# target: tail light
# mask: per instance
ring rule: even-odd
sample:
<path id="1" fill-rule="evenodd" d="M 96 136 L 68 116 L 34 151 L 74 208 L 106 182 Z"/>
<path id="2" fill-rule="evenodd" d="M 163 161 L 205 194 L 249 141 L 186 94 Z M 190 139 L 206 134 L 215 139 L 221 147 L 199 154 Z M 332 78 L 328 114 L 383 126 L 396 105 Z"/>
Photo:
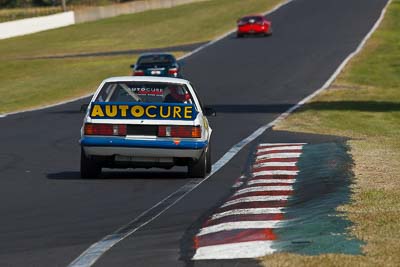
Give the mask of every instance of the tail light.
<path id="1" fill-rule="evenodd" d="M 159 126 L 158 129 L 158 136 L 161 137 L 171 137 L 190 138 L 200 138 L 201 136 L 201 127 L 199 126 Z"/>
<path id="2" fill-rule="evenodd" d="M 86 123 L 84 127 L 84 134 L 87 135 L 95 135 L 116 136 L 126 136 L 127 132 L 127 128 L 126 125 L 118 124 L 98 124 Z"/>
<path id="3" fill-rule="evenodd" d="M 144 71 L 140 70 L 134 70 L 133 75 L 134 76 L 144 76 Z"/>
<path id="4" fill-rule="evenodd" d="M 178 73 L 178 68 L 171 68 L 168 70 L 168 74 L 170 75 L 174 75 L 172 76 L 177 77 Z"/>

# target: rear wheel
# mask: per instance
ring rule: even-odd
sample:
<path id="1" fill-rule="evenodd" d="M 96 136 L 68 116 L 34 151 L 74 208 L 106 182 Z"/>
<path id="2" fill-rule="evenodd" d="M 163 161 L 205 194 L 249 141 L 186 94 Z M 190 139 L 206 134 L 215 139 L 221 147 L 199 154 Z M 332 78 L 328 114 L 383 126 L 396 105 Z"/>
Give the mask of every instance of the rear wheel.
<path id="1" fill-rule="evenodd" d="M 204 151 L 199 159 L 195 162 L 191 163 L 188 167 L 188 176 L 194 178 L 204 178 L 207 174 L 210 167 L 207 161 L 208 160 L 210 156 L 208 156 L 208 151 Z"/>
<path id="2" fill-rule="evenodd" d="M 237 33 L 237 38 L 241 38 L 245 35 L 239 33 Z"/>
<path id="3" fill-rule="evenodd" d="M 272 26 L 271 26 L 268 31 L 268 32 L 265 33 L 265 36 L 271 36 L 273 32 L 273 30 Z"/>
<path id="4" fill-rule="evenodd" d="M 98 178 L 101 173 L 101 165 L 93 159 L 87 157 L 84 152 L 82 148 L 81 150 L 81 155 L 80 168 L 80 172 L 81 178 L 85 179 L 94 178 Z"/>
<path id="5" fill-rule="evenodd" d="M 206 154 L 206 161 L 207 167 L 206 169 L 207 173 L 210 173 L 212 169 L 211 154 L 211 146 L 209 143 L 208 148 Z"/>

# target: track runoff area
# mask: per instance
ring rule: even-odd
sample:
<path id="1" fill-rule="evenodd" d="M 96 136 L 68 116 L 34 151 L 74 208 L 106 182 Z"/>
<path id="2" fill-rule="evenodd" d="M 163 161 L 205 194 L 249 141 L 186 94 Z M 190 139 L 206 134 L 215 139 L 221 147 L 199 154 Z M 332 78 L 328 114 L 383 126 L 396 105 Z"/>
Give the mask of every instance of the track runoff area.
<path id="1" fill-rule="evenodd" d="M 261 143 L 257 147 L 255 160 L 249 177 L 242 176 L 234 186 L 237 190 L 204 222 L 203 226 L 193 238 L 195 251 L 192 260 L 247 258 L 257 257 L 279 251 L 288 241 L 279 240 L 276 232 L 286 227 L 290 227 L 295 220 L 285 215 L 296 192 L 297 177 L 301 171 L 297 165 L 299 159 L 303 154 L 304 143 Z M 69 265 L 72 266 L 91 266 L 107 251 L 116 244 L 137 231 L 154 220 L 217 172 L 248 144 L 252 142 L 267 130 L 325 89 L 329 86 L 352 57 L 359 53 L 366 42 L 382 21 L 388 2 L 375 24 L 359 45 L 340 65 L 323 86 L 282 114 L 276 119 L 270 123 L 261 127 L 233 147 L 213 165 L 212 173 L 203 180 L 192 179 L 182 187 L 133 220 L 128 224 L 94 244 Z M 221 40 L 231 33 L 231 32 L 205 45 L 184 57 L 188 57 Z M 288 0 L 282 6 L 292 2 Z"/>

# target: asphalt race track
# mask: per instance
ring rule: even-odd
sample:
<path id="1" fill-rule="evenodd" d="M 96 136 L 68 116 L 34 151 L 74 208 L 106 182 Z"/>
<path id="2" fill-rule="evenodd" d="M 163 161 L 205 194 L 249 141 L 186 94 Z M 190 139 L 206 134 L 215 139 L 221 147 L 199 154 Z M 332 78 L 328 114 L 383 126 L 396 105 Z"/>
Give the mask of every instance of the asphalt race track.
<path id="1" fill-rule="evenodd" d="M 185 174 L 182 169 L 147 171 L 106 171 L 100 180 L 83 180 L 79 178 L 79 131 L 83 115 L 79 111 L 81 103 L 87 103 L 87 99 L 48 109 L 8 116 L 0 119 L 0 202 L 0 266 L 67 266 L 92 244 L 129 222 L 186 183 Z M 358 45 L 378 18 L 387 0 L 296 0 L 268 16 L 274 23 L 273 37 L 237 39 L 232 35 L 185 59 L 184 75 L 193 82 L 205 104 L 214 106 L 218 115 L 210 120 L 213 128 L 212 155 L 214 162 L 234 145 L 322 86 L 340 64 Z M 188 245 L 183 237 L 186 231 L 228 194 L 231 186 L 246 165 L 250 151 L 258 142 L 247 146 L 216 174 L 158 218 L 115 246 L 98 261 L 94 266 L 221 266 L 221 262 L 189 262 L 184 255 Z M 335 138 L 268 131 L 259 138 L 264 142 L 319 142 Z M 237 260 L 238 266 L 248 266 L 251 262 Z"/>

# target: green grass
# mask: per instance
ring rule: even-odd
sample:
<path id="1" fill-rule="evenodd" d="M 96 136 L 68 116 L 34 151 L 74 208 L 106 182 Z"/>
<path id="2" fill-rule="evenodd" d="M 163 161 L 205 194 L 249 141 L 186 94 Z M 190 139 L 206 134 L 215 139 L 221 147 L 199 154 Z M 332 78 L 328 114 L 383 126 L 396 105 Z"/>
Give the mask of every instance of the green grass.
<path id="1" fill-rule="evenodd" d="M 263 258 L 263 265 L 268 266 L 396 266 L 400 263 L 400 192 L 400 37 L 400 0 L 394 0 L 390 6 L 381 27 L 373 35 L 360 55 L 353 59 L 330 88 L 311 101 L 280 124 L 274 129 L 312 133 L 337 135 L 350 138 L 349 144 L 354 162 L 354 171 L 356 178 L 356 183 L 353 187 L 354 194 L 352 202 L 339 209 L 346 212 L 349 218 L 354 222 L 354 226 L 351 230 L 358 238 L 366 242 L 363 248 L 365 255 L 361 256 L 353 256 L 337 254 L 322 255 L 313 257 L 290 254 L 278 254 Z"/>
<path id="2" fill-rule="evenodd" d="M 368 49 L 375 52 L 374 54 L 368 53 L 364 53 L 355 59 L 349 67 L 352 71 L 346 72 L 338 79 L 339 83 L 347 82 L 355 84 L 388 88 L 398 87 L 400 83 L 400 52 L 400 37 L 399 33 L 400 25 L 400 2 L 396 0 L 392 4 L 387 17 L 391 18 L 384 21 L 383 28 L 375 33 L 368 45 Z"/>
<path id="3" fill-rule="evenodd" d="M 164 47 L 208 41 L 234 27 L 236 19 L 243 14 L 267 11 L 282 0 L 214 0 L 184 5 L 168 9 L 155 10 L 92 22 L 80 24 L 30 35 L 0 40 L 0 78 L 1 82 L 0 91 L 0 114 L 49 104 L 87 94 L 95 89 L 102 79 L 117 75 L 129 75 L 129 64 L 134 63 L 136 57 L 130 56 L 81 58 L 67 59 L 31 59 L 35 57 L 81 53 Z"/>

